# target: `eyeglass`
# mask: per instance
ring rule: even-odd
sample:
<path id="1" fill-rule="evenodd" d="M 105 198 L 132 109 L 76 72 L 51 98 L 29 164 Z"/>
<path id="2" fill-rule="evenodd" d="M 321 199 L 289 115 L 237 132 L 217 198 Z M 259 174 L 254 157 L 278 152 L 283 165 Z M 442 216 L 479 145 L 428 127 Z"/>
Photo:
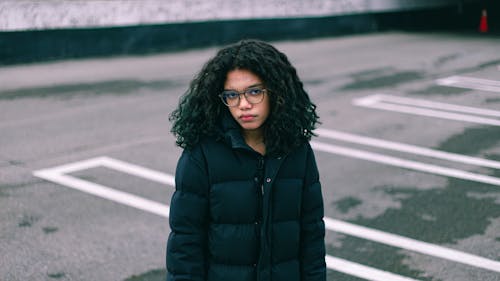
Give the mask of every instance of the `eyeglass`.
<path id="1" fill-rule="evenodd" d="M 243 92 L 239 92 L 235 90 L 226 90 L 222 92 L 219 96 L 225 105 L 230 107 L 234 107 L 239 105 L 241 97 L 243 94 L 248 103 L 253 104 L 257 104 L 263 101 L 264 94 L 267 90 L 264 88 L 256 87 L 252 87 L 247 89 Z"/>

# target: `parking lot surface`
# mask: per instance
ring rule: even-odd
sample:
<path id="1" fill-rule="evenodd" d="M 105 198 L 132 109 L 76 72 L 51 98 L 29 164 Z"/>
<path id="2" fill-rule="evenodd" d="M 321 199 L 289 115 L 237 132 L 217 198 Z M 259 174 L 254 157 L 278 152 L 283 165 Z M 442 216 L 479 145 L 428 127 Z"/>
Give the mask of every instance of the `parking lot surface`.
<path id="1" fill-rule="evenodd" d="M 322 123 L 312 141 L 321 175 L 325 208 L 328 280 L 429 281 L 500 280 L 500 52 L 500 38 L 467 34 L 390 32 L 302 41 L 276 42 L 275 46 L 289 56 L 318 110 Z M 168 117 L 195 74 L 216 49 L 208 49 L 134 57 L 117 57 L 0 67 L 0 280 L 163 280 L 165 275 L 165 245 L 168 234 L 168 206 L 172 192 L 176 162 L 181 152 L 170 133 Z"/>

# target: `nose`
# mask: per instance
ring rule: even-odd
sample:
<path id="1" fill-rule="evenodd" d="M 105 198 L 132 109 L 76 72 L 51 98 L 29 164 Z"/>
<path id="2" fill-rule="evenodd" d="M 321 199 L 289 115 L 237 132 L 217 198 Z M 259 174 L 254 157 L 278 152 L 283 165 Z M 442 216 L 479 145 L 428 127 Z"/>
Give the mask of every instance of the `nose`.
<path id="1" fill-rule="evenodd" d="M 245 95 L 243 94 L 240 95 L 239 108 L 242 109 L 246 109 L 251 108 L 252 104 L 247 101 L 249 100 L 247 100 Z"/>

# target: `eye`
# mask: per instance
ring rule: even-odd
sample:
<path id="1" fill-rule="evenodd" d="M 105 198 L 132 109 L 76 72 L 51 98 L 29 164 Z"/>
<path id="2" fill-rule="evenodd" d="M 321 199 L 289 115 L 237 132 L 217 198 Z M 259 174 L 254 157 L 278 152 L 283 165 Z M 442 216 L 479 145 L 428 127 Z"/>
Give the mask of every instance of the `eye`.
<path id="1" fill-rule="evenodd" d="M 223 93 L 224 98 L 229 99 L 237 99 L 239 97 L 239 93 L 232 91 L 227 91 Z"/>
<path id="2" fill-rule="evenodd" d="M 249 95 L 255 95 L 253 96 L 259 95 L 263 93 L 263 89 L 257 88 L 251 88 L 246 91 L 246 93 Z"/>

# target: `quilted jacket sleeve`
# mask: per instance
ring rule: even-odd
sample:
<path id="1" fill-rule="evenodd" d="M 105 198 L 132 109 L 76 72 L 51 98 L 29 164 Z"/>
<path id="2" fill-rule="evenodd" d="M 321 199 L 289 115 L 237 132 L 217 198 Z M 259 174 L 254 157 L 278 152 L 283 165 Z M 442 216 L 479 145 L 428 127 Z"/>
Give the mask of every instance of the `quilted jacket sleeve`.
<path id="1" fill-rule="evenodd" d="M 185 150 L 181 156 L 177 165 L 176 174 L 176 189 L 171 200 L 169 220 L 171 231 L 167 244 L 166 262 L 167 268 L 167 281 L 195 281 L 206 280 L 206 266 L 208 206 L 208 178 L 204 162 L 202 158 L 200 150 L 189 151 Z"/>
<path id="2" fill-rule="evenodd" d="M 319 180 L 319 174 L 314 154 L 310 146 L 308 146 L 307 161 L 307 168 L 302 205 L 301 228 L 301 269 L 302 281 L 326 281 L 325 247 L 324 243 L 325 227 L 323 219 L 324 213 L 323 202 L 321 190 L 321 186 Z"/>

